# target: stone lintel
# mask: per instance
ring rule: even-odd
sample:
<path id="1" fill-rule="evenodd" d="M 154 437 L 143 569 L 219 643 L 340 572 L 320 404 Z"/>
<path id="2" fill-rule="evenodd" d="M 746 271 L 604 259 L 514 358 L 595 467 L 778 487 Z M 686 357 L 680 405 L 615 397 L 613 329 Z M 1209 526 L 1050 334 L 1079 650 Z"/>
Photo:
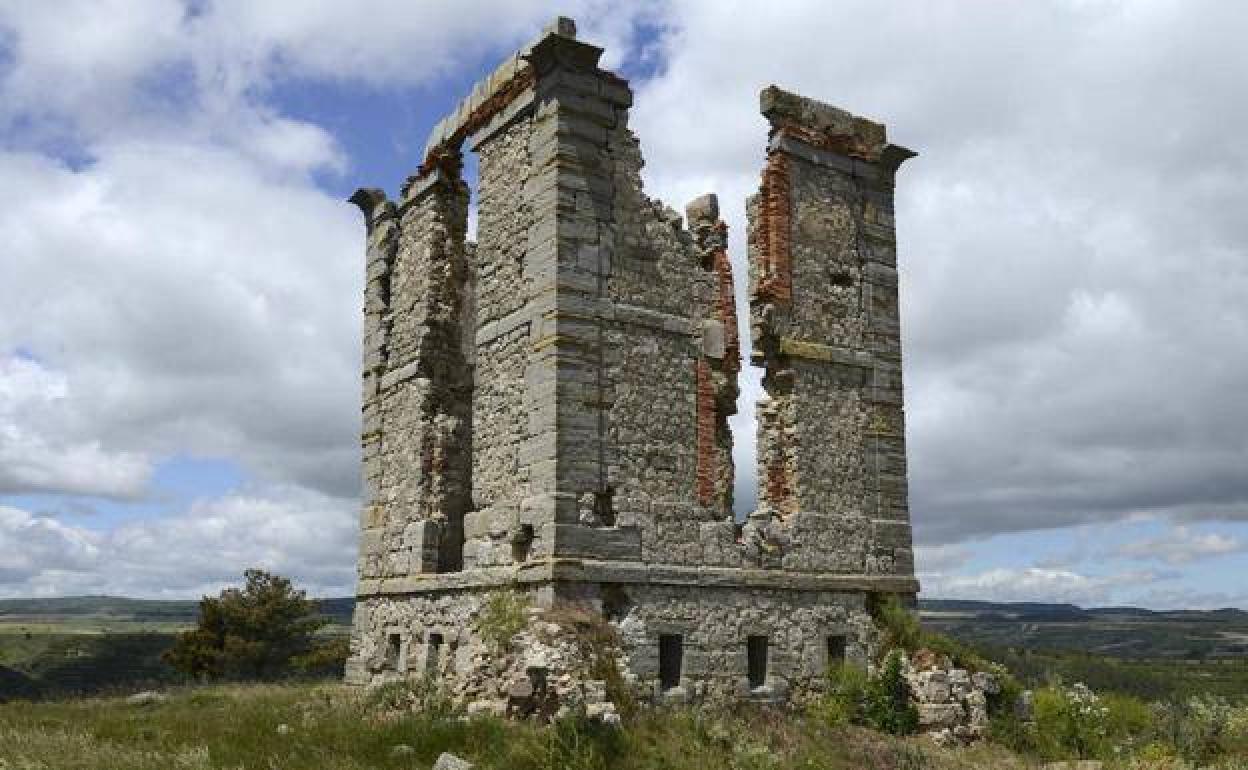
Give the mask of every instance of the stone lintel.
<path id="1" fill-rule="evenodd" d="M 884 147 L 877 160 L 870 161 L 831 149 L 817 146 L 800 137 L 784 133 L 778 133 L 768 141 L 768 150 L 783 152 L 816 165 L 832 169 L 870 181 L 889 181 L 891 176 L 906 159 L 918 154 L 899 145 L 889 144 Z"/>
<path id="2" fill-rule="evenodd" d="M 460 572 L 416 575 L 405 577 L 360 580 L 357 593 L 362 598 L 385 595 L 430 593 L 475 588 L 490 588 L 521 584 L 539 584 L 560 581 L 771 589 L 779 590 L 916 594 L 919 589 L 918 580 L 907 576 L 852 574 L 829 574 L 821 572 L 659 564 L 581 559 L 548 559 L 511 566 L 471 569 Z"/>
<path id="3" fill-rule="evenodd" d="M 535 92 L 530 88 L 524 92 L 493 116 L 479 129 L 467 138 L 468 146 L 474 151 L 478 151 L 481 145 L 485 143 L 511 125 L 517 120 L 531 113 L 535 102 Z"/>
<path id="4" fill-rule="evenodd" d="M 794 357 L 829 362 L 870 369 L 874 367 L 874 361 L 872 356 L 866 352 L 808 342 L 788 337 L 780 339 L 779 353 Z"/>

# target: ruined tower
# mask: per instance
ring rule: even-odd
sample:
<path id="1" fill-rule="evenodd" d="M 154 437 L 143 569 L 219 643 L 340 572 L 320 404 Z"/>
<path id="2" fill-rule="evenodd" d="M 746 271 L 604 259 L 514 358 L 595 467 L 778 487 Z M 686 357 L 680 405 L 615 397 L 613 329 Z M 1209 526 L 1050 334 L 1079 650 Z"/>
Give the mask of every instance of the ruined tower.
<path id="1" fill-rule="evenodd" d="M 830 660 L 864 657 L 875 636 L 867 608 L 872 594 L 915 594 L 907 504 L 892 196 L 894 171 L 911 152 L 887 143 L 883 126 L 772 87 L 763 92 L 762 108 L 771 125 L 761 191 L 749 202 L 750 308 L 754 363 L 764 367 L 768 399 L 759 405 L 759 507 L 742 523 L 733 518 L 730 416 L 736 409 L 741 352 L 732 270 L 715 195 L 699 197 L 681 215 L 642 193 L 640 146 L 626 125 L 632 95 L 627 82 L 597 66 L 601 48 L 576 40 L 574 24 L 562 18 L 482 81 L 431 133 L 423 163 L 392 203 L 377 189 L 356 192 L 368 229 L 363 390 L 365 480 L 357 605 L 347 679 L 361 684 L 414 675 L 439 677 L 464 697 L 487 700 L 507 697 L 480 669 L 494 665 L 481 631 L 483 609 L 499 595 L 518 596 L 534 608 L 576 607 L 599 615 L 617 629 L 624 677 L 640 694 L 671 698 L 732 697 L 780 698 L 818 688 Z M 465 241 L 469 192 L 460 174 L 465 146 L 479 155 L 477 240 Z M 544 679 L 549 661 L 517 668 Z"/>

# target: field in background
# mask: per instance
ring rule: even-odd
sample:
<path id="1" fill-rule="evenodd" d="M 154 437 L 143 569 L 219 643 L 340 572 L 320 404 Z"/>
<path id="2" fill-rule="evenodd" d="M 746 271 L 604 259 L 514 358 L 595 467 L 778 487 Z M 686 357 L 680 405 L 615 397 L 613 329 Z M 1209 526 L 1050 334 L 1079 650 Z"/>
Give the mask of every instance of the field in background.
<path id="1" fill-rule="evenodd" d="M 59 695 L 125 692 L 184 683 L 184 678 L 161 660 L 161 654 L 172 645 L 175 634 L 194 627 L 199 613 L 197 600 L 145 600 L 108 597 L 70 597 L 49 599 L 0 599 L 0 701 L 12 698 L 33 698 Z M 333 621 L 321 633 L 339 635 L 349 632 L 352 599 L 331 599 L 322 601 L 322 612 Z"/>

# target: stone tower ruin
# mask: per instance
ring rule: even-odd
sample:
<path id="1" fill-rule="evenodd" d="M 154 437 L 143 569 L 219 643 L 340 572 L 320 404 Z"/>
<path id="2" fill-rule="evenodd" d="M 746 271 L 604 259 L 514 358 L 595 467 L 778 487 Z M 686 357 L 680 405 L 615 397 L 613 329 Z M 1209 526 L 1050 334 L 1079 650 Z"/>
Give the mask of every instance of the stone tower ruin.
<path id="1" fill-rule="evenodd" d="M 681 214 L 642 193 L 640 146 L 626 124 L 633 97 L 627 82 L 598 66 L 601 49 L 576 39 L 574 24 L 561 18 L 533 43 L 506 60 L 433 129 L 422 164 L 393 202 L 371 188 L 353 195 L 367 223 L 363 391 L 364 488 L 358 594 L 347 679 L 360 685 L 416 675 L 441 678 L 466 698 L 500 702 L 518 689 L 482 636 L 482 613 L 503 594 L 536 609 L 570 607 L 601 617 L 617 631 L 620 672 L 637 693 L 658 698 L 751 697 L 778 700 L 819 689 L 830 661 L 865 658 L 876 637 L 869 611 L 874 596 L 916 594 L 907 501 L 893 196 L 894 173 L 911 152 L 887 142 L 884 126 L 771 86 L 761 93 L 761 111 L 770 124 L 761 188 L 748 202 L 749 304 L 753 363 L 763 368 L 766 397 L 758 407 L 759 506 L 742 522 L 734 519 L 732 443 L 727 418 L 736 411 L 741 352 L 732 268 L 715 195 L 697 198 Z M 470 191 L 461 176 L 464 145 L 479 155 L 477 239 L 465 240 Z M 539 688 L 560 662 L 523 660 L 512 666 Z"/>

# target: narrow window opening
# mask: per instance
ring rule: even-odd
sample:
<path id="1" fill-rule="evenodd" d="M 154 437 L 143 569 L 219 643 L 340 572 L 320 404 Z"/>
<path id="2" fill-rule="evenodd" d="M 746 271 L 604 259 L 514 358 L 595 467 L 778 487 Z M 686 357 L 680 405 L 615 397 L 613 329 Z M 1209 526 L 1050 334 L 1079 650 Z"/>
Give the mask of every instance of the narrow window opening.
<path id="1" fill-rule="evenodd" d="M 768 638 L 764 636 L 749 636 L 747 640 L 747 661 L 749 685 L 751 689 L 757 689 L 762 687 L 766 684 L 768 656 Z"/>
<path id="2" fill-rule="evenodd" d="M 435 677 L 439 674 L 441 650 L 443 643 L 443 636 L 439 633 L 429 633 L 427 641 L 426 668 L 426 675 L 430 677 Z"/>
<path id="3" fill-rule="evenodd" d="M 613 502 L 614 492 L 614 488 L 609 486 L 604 491 L 596 492 L 594 503 L 595 512 L 602 526 L 611 527 L 615 525 L 616 519 Z"/>
<path id="4" fill-rule="evenodd" d="M 841 635 L 829 636 L 826 641 L 827 645 L 827 664 L 829 668 L 838 666 L 845 661 L 846 651 L 846 637 Z"/>
<path id="5" fill-rule="evenodd" d="M 659 636 L 659 651 L 660 687 L 665 692 L 671 690 L 679 686 L 682 674 L 683 640 L 680 635 L 670 634 L 664 634 Z"/>
<path id="6" fill-rule="evenodd" d="M 853 275 L 846 271 L 841 270 L 833 271 L 830 277 L 830 282 L 832 286 L 844 288 L 848 288 L 854 286 L 854 279 Z"/>
<path id="7" fill-rule="evenodd" d="M 398 671 L 399 667 L 402 650 L 402 639 L 400 633 L 389 633 L 386 638 L 385 655 L 385 668 Z"/>
<path id="8" fill-rule="evenodd" d="M 534 538 L 534 530 L 532 524 L 524 524 L 515 530 L 512 540 L 512 554 L 513 562 L 518 563 L 527 561 L 530 557 L 532 545 Z"/>

